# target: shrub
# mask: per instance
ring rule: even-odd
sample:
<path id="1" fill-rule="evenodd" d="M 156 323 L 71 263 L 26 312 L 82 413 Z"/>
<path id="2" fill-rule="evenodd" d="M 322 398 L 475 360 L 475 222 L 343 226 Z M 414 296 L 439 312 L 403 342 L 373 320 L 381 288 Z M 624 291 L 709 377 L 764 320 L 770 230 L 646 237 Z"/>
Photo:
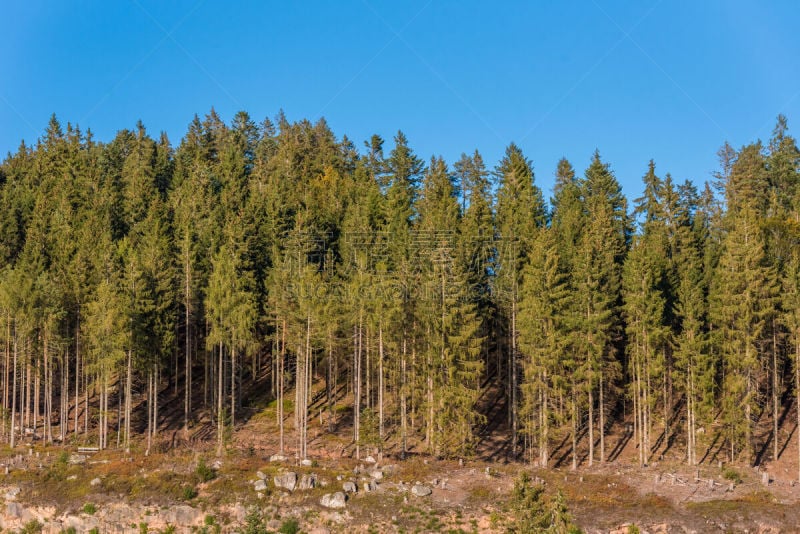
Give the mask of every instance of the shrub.
<path id="1" fill-rule="evenodd" d="M 740 473 L 734 469 L 729 467 L 725 467 L 722 474 L 724 479 L 731 481 L 737 484 L 741 484 L 742 480 Z"/>
<path id="2" fill-rule="evenodd" d="M 91 515 L 95 514 L 97 510 L 96 506 L 92 503 L 86 503 L 83 507 L 82 511 L 87 515 Z"/>
<path id="3" fill-rule="evenodd" d="M 216 472 L 211 468 L 207 466 L 204 459 L 201 457 L 195 470 L 195 474 L 201 483 L 210 481 L 216 478 Z"/>
<path id="4" fill-rule="evenodd" d="M 198 494 L 197 490 L 194 487 L 190 486 L 184 486 L 183 489 L 183 499 L 187 501 L 194 499 Z"/>
<path id="5" fill-rule="evenodd" d="M 294 518 L 289 518 L 283 522 L 281 526 L 278 531 L 281 534 L 297 534 L 299 531 L 299 525 L 298 521 Z"/>

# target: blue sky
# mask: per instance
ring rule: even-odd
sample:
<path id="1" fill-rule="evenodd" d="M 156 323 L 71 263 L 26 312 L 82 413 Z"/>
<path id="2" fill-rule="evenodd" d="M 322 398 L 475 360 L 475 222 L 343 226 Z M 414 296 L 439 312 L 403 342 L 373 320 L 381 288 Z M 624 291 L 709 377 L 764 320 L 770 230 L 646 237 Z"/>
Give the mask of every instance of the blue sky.
<path id="1" fill-rule="evenodd" d="M 375 132 L 388 140 L 401 128 L 419 156 L 442 155 L 449 162 L 477 148 L 493 167 L 510 141 L 518 143 L 534 164 L 537 182 L 549 193 L 557 160 L 565 156 L 582 172 L 596 147 L 611 165 L 629 198 L 637 196 L 648 160 L 654 158 L 659 173 L 703 183 L 717 167 L 716 151 L 726 139 L 737 147 L 758 138 L 768 139 L 778 113 L 787 114 L 791 131 L 800 132 L 800 10 L 794 0 L 750 2 L 735 0 L 606 2 L 601 0 L 516 2 L 339 0 L 335 2 L 93 1 L 29 1 L 4 4 L 0 27 L 0 154 L 17 148 L 20 140 L 35 141 L 54 111 L 62 121 L 91 128 L 99 140 L 110 140 L 119 128 L 133 127 L 140 118 L 154 135 L 164 129 L 176 146 L 195 112 L 203 116 L 213 105 L 227 122 L 242 108 L 258 121 L 283 109 L 290 120 L 325 117 L 338 136 L 346 134 L 360 145 Z"/>

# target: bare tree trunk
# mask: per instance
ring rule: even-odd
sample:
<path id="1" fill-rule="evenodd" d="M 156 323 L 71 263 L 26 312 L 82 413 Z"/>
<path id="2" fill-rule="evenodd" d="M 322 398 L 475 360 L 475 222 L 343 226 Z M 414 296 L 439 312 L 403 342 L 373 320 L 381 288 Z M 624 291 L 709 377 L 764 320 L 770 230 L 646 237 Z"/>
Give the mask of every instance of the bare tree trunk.
<path id="1" fill-rule="evenodd" d="M 511 343 L 509 359 L 510 386 L 511 390 L 510 395 L 510 413 L 512 437 L 512 452 L 515 457 L 517 453 L 518 430 L 517 409 L 517 391 L 518 387 L 517 366 L 517 341 L 516 318 L 516 273 L 512 295 L 511 326 Z"/>
<path id="2" fill-rule="evenodd" d="M 382 323 L 379 323 L 379 367 L 378 365 L 379 377 L 378 401 L 379 409 L 379 429 L 380 449 L 383 450 L 384 430 L 384 372 L 383 368 L 384 354 L 383 336 Z"/>
<path id="3" fill-rule="evenodd" d="M 795 356 L 795 397 L 797 421 L 798 457 L 798 480 L 800 480 L 800 328 L 799 328 L 795 335 L 795 347 L 796 351 Z"/>
<path id="4" fill-rule="evenodd" d="M 69 359 L 68 348 L 62 353 L 61 362 L 61 376 L 60 411 L 59 425 L 60 435 L 60 441 L 64 441 L 68 432 L 69 393 Z"/>
<path id="5" fill-rule="evenodd" d="M 235 416 L 236 394 L 236 380 L 237 376 L 236 369 L 236 356 L 235 339 L 233 339 L 231 347 L 231 382 L 230 380 L 231 388 L 230 395 L 231 409 L 230 424 L 232 429 L 235 427 Z"/>
<path id="6" fill-rule="evenodd" d="M 572 427 L 572 441 L 571 445 L 572 467 L 571 465 L 573 471 L 577 469 L 577 414 L 576 391 L 576 387 L 573 380 L 572 387 L 571 411 Z"/>
<path id="7" fill-rule="evenodd" d="M 401 426 L 401 455 L 404 460 L 407 452 L 407 436 L 408 428 L 407 405 L 407 391 L 408 387 L 407 368 L 407 345 L 405 329 L 403 333 L 401 356 L 400 396 Z"/>
<path id="8" fill-rule="evenodd" d="M 772 322 L 773 345 L 772 358 L 772 380 L 773 414 L 773 459 L 777 461 L 779 454 L 779 403 L 780 387 L 778 373 L 778 357 L 777 336 L 775 320 L 773 317 Z"/>
<path id="9" fill-rule="evenodd" d="M 224 416 L 223 413 L 224 408 L 223 401 L 223 384 L 224 380 L 223 357 L 223 345 L 220 340 L 219 347 L 217 387 L 218 385 L 217 404 L 217 455 L 221 457 L 223 450 Z"/>
<path id="10" fill-rule="evenodd" d="M 312 382 L 312 359 L 310 338 L 311 332 L 311 318 L 310 313 L 307 316 L 307 324 L 305 346 L 305 360 L 303 396 L 303 401 L 302 406 L 303 410 L 302 415 L 302 450 L 301 448 L 302 459 L 307 459 L 308 423 L 308 416 L 310 393 Z"/>
<path id="11" fill-rule="evenodd" d="M 147 443 L 145 455 L 149 455 L 152 444 L 152 420 L 153 404 L 152 400 L 153 392 L 153 371 L 151 367 L 148 371 L 147 405 Z"/>
<path id="12" fill-rule="evenodd" d="M 588 421 L 589 427 L 588 431 L 589 445 L 589 454 L 588 463 L 589 467 L 593 467 L 594 455 L 594 409 L 593 404 L 594 400 L 593 393 L 593 381 L 590 380 L 588 394 Z"/>
<path id="13" fill-rule="evenodd" d="M 77 435 L 79 426 L 79 407 L 80 409 L 79 400 L 80 370 L 80 313 L 78 310 L 78 317 L 75 332 L 75 353 L 76 357 L 75 378 L 75 402 L 74 425 L 74 434 Z"/>
<path id="14" fill-rule="evenodd" d="M 11 398 L 12 398 L 11 418 L 10 437 L 10 447 L 13 449 L 16 443 L 15 418 L 17 409 L 17 386 L 18 338 L 16 321 L 15 319 L 14 326 L 13 357 L 13 377 Z"/>
<path id="15" fill-rule="evenodd" d="M 188 438 L 188 431 L 189 415 L 191 411 L 191 390 L 192 380 L 191 373 L 192 369 L 191 362 L 191 319 L 190 278 L 190 265 L 187 251 L 187 256 L 184 267 L 185 283 L 184 291 L 185 291 L 184 309 L 185 333 L 185 366 L 184 371 L 185 375 L 184 408 L 184 430 Z"/>
<path id="16" fill-rule="evenodd" d="M 280 438 L 279 453 L 282 457 L 285 453 L 284 444 L 284 385 L 285 363 L 286 331 L 286 320 L 284 319 L 282 324 L 281 333 L 282 342 L 280 348 L 280 358 L 278 364 L 278 418 Z"/>
<path id="17" fill-rule="evenodd" d="M 126 453 L 130 453 L 131 421 L 132 401 L 131 397 L 132 389 L 132 352 L 129 348 L 128 353 L 126 374 L 125 395 L 125 407 L 124 411 L 125 423 L 124 431 L 125 435 L 124 447 Z"/>
<path id="18" fill-rule="evenodd" d="M 362 316 L 359 312 L 359 322 L 356 331 L 356 345 L 354 353 L 354 438 L 356 449 L 356 458 L 360 460 L 360 421 L 361 399 L 361 361 L 362 339 Z"/>
<path id="19" fill-rule="evenodd" d="M 600 462 L 601 464 L 605 462 L 605 414 L 604 391 L 605 388 L 604 383 L 604 374 L 602 368 L 602 362 L 601 364 L 599 387 L 599 418 L 600 446 Z"/>

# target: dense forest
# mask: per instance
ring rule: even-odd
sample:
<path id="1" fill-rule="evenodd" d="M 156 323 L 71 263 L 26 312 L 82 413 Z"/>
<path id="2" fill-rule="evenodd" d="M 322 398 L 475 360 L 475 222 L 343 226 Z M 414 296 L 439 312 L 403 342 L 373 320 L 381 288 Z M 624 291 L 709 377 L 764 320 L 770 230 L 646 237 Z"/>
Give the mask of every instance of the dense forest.
<path id="1" fill-rule="evenodd" d="M 182 407 L 184 428 L 208 421 L 220 448 L 241 419 L 254 387 L 274 401 L 281 453 L 308 456 L 308 427 L 317 417 L 324 428 L 348 428 L 356 455 L 379 448 L 403 455 L 411 449 L 442 457 L 469 457 L 489 415 L 478 401 L 490 387 L 503 394 L 503 423 L 513 456 L 544 466 L 552 465 L 555 446 L 565 447 L 572 466 L 608 461 L 612 427 L 627 427 L 642 465 L 667 448 L 680 451 L 690 465 L 701 461 L 712 443 L 731 460 L 751 463 L 777 457 L 792 433 L 780 423 L 800 397 L 800 153 L 781 115 L 767 145 L 758 142 L 736 149 L 725 143 L 714 179 L 699 186 L 659 175 L 654 163 L 643 162 L 643 196 L 628 203 L 609 165 L 596 151 L 582 174 L 566 159 L 558 162 L 551 199 L 535 184 L 533 164 L 514 143 L 493 168 L 475 151 L 454 162 L 417 157 L 402 132 L 388 145 L 376 135 L 360 148 L 346 137 L 337 138 L 324 121 L 291 123 L 282 115 L 258 124 L 242 111 L 227 126 L 213 110 L 202 119 L 195 117 L 176 149 L 164 134 L 153 138 L 140 123 L 106 143 L 54 117 L 34 147 L 24 143 L 0 165 L 0 369 L 1 435 L 12 447 L 21 440 L 74 440 L 129 449 L 133 440 L 149 448 L 159 429 L 159 391 L 168 390 Z M 132 425 L 135 411 L 147 425 Z"/>

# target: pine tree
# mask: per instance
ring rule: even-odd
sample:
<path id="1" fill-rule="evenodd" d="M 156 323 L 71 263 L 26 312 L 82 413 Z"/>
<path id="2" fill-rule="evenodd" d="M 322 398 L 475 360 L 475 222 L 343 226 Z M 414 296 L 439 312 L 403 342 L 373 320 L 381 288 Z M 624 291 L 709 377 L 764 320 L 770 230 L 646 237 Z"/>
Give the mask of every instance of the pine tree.
<path id="1" fill-rule="evenodd" d="M 579 314 L 581 338 L 578 344 L 584 359 L 578 370 L 586 396 L 588 412 L 589 466 L 594 462 L 595 425 L 599 429 L 600 457 L 601 462 L 605 460 L 606 395 L 612 393 L 619 371 L 619 361 L 617 357 L 617 346 L 620 326 L 619 313 L 622 261 L 627 247 L 628 225 L 625 200 L 621 193 L 619 185 L 607 165 L 601 161 L 599 153 L 595 152 L 582 184 L 587 224 L 579 239 L 575 260 L 574 271 L 577 304 L 576 309 Z M 594 420 L 598 412 L 598 422 Z"/>
<path id="2" fill-rule="evenodd" d="M 504 349 L 506 353 L 508 414 L 512 443 L 512 451 L 516 454 L 518 442 L 519 366 L 517 317 L 521 274 L 537 229 L 544 224 L 546 214 L 541 192 L 534 182 L 532 165 L 516 144 L 510 144 L 495 172 L 500 182 L 497 193 L 496 216 L 497 231 L 503 241 L 501 255 L 498 259 L 496 286 L 500 300 L 499 306 L 504 322 Z"/>
<path id="3" fill-rule="evenodd" d="M 568 393 L 568 383 L 566 379 L 569 367 L 568 350 L 569 336 L 565 316 L 568 311 L 569 285 L 560 260 L 554 230 L 540 230 L 531 250 L 530 259 L 524 270 L 519 308 L 520 348 L 524 358 L 523 368 L 522 397 L 520 409 L 521 427 L 526 436 L 531 459 L 534 447 L 538 453 L 538 466 L 547 467 L 550 456 L 550 442 L 554 433 L 551 429 L 557 421 L 556 403 Z"/>
<path id="4" fill-rule="evenodd" d="M 730 173 L 726 189 L 728 209 L 725 218 L 725 235 L 722 245 L 722 253 L 710 291 L 711 316 L 717 328 L 717 344 L 723 360 L 722 415 L 731 461 L 737 458 L 743 450 L 748 461 L 752 458 L 753 444 L 752 424 L 757 406 L 757 391 L 760 378 L 762 347 L 768 327 L 775 312 L 778 292 L 777 273 L 767 262 L 764 233 L 759 221 L 760 215 L 766 207 L 766 176 L 760 145 L 751 145 L 741 150 Z"/>

